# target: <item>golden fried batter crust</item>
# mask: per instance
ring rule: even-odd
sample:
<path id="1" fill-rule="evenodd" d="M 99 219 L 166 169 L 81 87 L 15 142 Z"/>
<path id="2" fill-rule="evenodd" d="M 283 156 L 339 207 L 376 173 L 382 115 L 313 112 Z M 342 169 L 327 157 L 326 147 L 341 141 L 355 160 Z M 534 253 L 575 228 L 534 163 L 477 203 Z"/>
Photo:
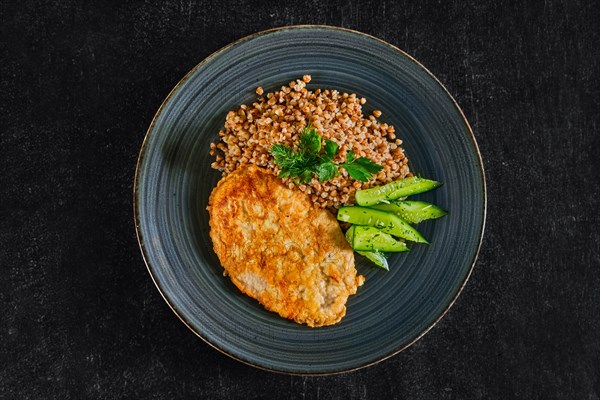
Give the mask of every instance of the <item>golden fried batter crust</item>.
<path id="1" fill-rule="evenodd" d="M 286 187 L 281 180 L 258 167 L 251 165 L 239 169 L 221 180 L 210 196 L 208 209 L 210 214 L 210 234 L 216 254 L 233 282 L 242 292 L 258 300 L 266 309 L 276 312 L 283 317 L 314 327 L 335 324 L 345 315 L 347 298 L 363 283 L 364 277 L 356 275 L 353 252 L 346 240 L 334 216 L 326 210 L 314 206 L 307 194 Z"/>

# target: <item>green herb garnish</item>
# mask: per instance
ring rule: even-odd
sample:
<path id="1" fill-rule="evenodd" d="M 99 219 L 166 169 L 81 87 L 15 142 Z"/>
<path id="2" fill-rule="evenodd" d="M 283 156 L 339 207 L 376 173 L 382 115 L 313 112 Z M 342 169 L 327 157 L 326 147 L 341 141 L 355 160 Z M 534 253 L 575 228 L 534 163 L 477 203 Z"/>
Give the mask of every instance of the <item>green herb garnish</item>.
<path id="1" fill-rule="evenodd" d="M 297 148 L 280 144 L 274 144 L 269 151 L 273 156 L 280 170 L 279 178 L 294 178 L 298 181 L 304 183 L 310 182 L 314 176 L 318 177 L 319 181 L 323 182 L 333 178 L 339 174 L 339 167 L 345 168 L 351 178 L 365 182 L 384 168 L 365 157 L 356 158 L 353 151 L 348 151 L 345 163 L 337 164 L 332 161 L 338 152 L 339 146 L 333 141 L 326 139 L 323 147 L 321 137 L 309 123 L 300 133 Z"/>

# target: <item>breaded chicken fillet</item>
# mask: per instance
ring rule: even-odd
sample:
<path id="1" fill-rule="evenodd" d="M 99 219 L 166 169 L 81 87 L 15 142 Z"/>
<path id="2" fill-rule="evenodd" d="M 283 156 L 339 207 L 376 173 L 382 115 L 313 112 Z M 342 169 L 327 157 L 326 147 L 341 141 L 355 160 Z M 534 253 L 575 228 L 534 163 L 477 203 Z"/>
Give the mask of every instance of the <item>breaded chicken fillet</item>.
<path id="1" fill-rule="evenodd" d="M 210 214 L 210 233 L 216 254 L 233 282 L 242 292 L 258 300 L 266 309 L 276 312 L 283 317 L 314 327 L 336 324 L 346 314 L 346 301 L 364 281 L 364 277 L 356 274 L 353 251 L 347 242 L 334 216 L 326 210 L 315 206 L 308 195 L 298 190 L 289 189 L 280 179 L 258 167 L 251 165 L 237 170 L 221 180 L 210 196 L 208 209 Z"/>

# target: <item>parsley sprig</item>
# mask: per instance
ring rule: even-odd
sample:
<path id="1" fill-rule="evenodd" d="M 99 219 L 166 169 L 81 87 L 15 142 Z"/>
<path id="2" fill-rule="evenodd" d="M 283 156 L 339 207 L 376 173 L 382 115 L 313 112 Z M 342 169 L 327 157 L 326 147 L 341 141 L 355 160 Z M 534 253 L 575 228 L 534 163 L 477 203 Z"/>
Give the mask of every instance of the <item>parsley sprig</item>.
<path id="1" fill-rule="evenodd" d="M 309 123 L 300 133 L 298 143 L 295 149 L 293 147 L 278 143 L 273 145 L 269 151 L 273 156 L 280 170 L 279 178 L 295 178 L 297 182 L 308 183 L 316 176 L 321 183 L 340 175 L 339 167 L 346 169 L 351 178 L 365 182 L 384 168 L 365 157 L 356 158 L 353 151 L 348 151 L 345 163 L 337 164 L 332 161 L 337 154 L 339 149 L 338 144 L 325 138 L 324 146 L 321 137 Z"/>

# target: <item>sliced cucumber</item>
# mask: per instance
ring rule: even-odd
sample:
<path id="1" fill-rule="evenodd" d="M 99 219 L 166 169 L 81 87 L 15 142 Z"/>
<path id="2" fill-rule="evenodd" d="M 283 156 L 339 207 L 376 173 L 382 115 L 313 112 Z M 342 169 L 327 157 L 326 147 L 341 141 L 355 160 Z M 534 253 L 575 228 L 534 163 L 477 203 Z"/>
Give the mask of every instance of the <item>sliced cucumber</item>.
<path id="1" fill-rule="evenodd" d="M 388 261 L 387 260 L 384 254 L 380 252 L 362 251 L 356 251 L 359 255 L 363 256 L 368 259 L 374 264 L 378 267 L 387 271 L 389 271 Z"/>
<path id="2" fill-rule="evenodd" d="M 351 206 L 349 207 L 341 207 L 338 211 L 337 219 L 345 222 L 349 222 L 356 225 L 367 226 L 371 226 L 379 228 L 384 232 L 405 239 L 415 242 L 424 243 L 429 243 L 415 228 L 398 216 L 390 212 L 370 208 Z"/>
<path id="3" fill-rule="evenodd" d="M 355 226 L 353 225 L 351 225 L 349 229 L 346 232 L 345 236 L 347 240 L 351 246 L 353 245 L 354 235 Z"/>
<path id="4" fill-rule="evenodd" d="M 370 260 L 374 264 L 378 267 L 383 269 L 389 272 L 389 268 L 387 260 L 384 254 L 380 252 L 362 251 L 355 251 L 360 255 Z M 355 228 L 353 224 L 346 232 L 346 237 L 348 241 L 351 245 L 353 244 L 354 230 Z"/>
<path id="5" fill-rule="evenodd" d="M 364 206 L 369 206 L 384 202 L 428 191 L 437 188 L 443 184 L 440 182 L 418 177 L 410 177 L 391 182 L 385 185 L 363 190 L 356 191 L 355 198 L 358 204 Z"/>
<path id="6" fill-rule="evenodd" d="M 354 227 L 352 248 L 357 251 L 384 252 L 404 252 L 409 250 L 405 242 L 399 241 L 394 238 L 390 235 L 377 228 L 369 226 L 352 226 Z"/>
<path id="7" fill-rule="evenodd" d="M 426 220 L 439 218 L 447 214 L 447 212 L 441 208 L 433 204 L 422 201 L 415 201 L 405 200 L 407 201 L 394 200 L 387 204 L 385 203 L 370 206 L 371 208 L 394 213 L 406 221 L 412 224 L 416 224 Z"/>

